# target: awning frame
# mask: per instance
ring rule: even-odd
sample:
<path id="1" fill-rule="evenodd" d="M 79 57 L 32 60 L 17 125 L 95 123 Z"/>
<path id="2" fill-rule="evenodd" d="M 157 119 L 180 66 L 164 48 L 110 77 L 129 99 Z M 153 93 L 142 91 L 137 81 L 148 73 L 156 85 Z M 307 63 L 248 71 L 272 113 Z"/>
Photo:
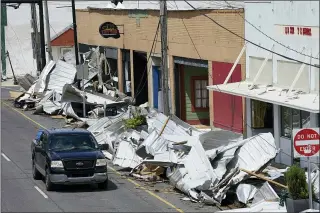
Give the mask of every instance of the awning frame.
<path id="1" fill-rule="evenodd" d="M 228 83 L 229 80 L 234 72 L 235 68 L 247 47 L 247 43 L 245 43 L 242 49 L 233 65 L 228 74 L 223 84 L 217 85 L 212 85 L 207 87 L 207 89 L 215 91 L 229 94 L 248 98 L 261 101 L 279 105 L 297 109 L 314 113 L 319 113 L 319 108 L 314 106 L 316 99 L 320 97 L 318 93 L 312 94 L 314 93 L 301 94 L 301 92 L 294 89 L 295 86 L 301 75 L 304 70 L 305 64 L 301 64 L 299 70 L 289 88 L 290 89 L 284 88 L 273 87 L 273 85 L 260 85 L 263 86 L 259 88 L 259 87 L 256 83 L 262 72 L 268 60 L 272 55 L 274 53 L 270 52 L 265 58 L 259 69 L 252 82 L 247 81 L 234 83 Z M 283 99 L 284 100 L 277 100 L 277 98 L 271 99 L 268 97 L 260 97 L 258 96 L 275 90 L 281 90 L 277 96 L 281 96 L 282 91 L 287 91 L 287 93 Z M 299 95 L 303 99 L 309 100 L 310 97 L 310 103 L 313 107 L 307 104 L 304 106 L 296 103 L 290 104 L 289 101 L 299 98 Z M 239 84 L 239 90 L 234 88 L 231 90 L 227 88 L 229 84 L 234 87 L 235 84 Z M 244 85 L 242 88 L 243 92 L 241 92 L 240 85 L 243 84 L 248 87 L 246 93 Z M 263 89 L 263 91 L 258 91 L 255 94 L 253 90 L 258 89 L 256 88 Z M 271 49 L 272 51 L 275 46 L 274 42 Z M 307 57 L 305 57 L 305 62 L 310 59 Z M 303 50 L 305 50 L 305 46 Z M 218 88 L 221 87 L 222 89 Z"/>

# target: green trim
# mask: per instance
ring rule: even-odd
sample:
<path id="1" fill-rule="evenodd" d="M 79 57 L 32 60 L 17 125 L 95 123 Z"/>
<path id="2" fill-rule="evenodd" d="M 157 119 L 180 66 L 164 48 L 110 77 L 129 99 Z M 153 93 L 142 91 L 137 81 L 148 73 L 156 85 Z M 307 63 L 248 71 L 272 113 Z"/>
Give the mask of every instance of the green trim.
<path id="1" fill-rule="evenodd" d="M 194 76 L 208 76 L 208 72 L 207 68 L 185 66 L 184 69 L 184 80 L 185 88 L 186 106 L 186 120 L 192 120 L 209 119 L 209 111 L 207 112 L 192 112 L 191 103 L 191 77 Z"/>

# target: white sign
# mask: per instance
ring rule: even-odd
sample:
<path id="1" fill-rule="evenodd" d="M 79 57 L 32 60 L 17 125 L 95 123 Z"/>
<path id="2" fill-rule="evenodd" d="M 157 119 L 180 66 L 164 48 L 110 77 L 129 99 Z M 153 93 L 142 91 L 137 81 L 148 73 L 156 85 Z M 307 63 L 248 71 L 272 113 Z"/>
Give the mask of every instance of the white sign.
<path id="1" fill-rule="evenodd" d="M 319 128 L 305 128 L 303 129 L 293 129 L 293 140 L 294 156 L 295 158 L 304 157 L 312 157 L 319 156 L 320 141 L 319 140 Z"/>

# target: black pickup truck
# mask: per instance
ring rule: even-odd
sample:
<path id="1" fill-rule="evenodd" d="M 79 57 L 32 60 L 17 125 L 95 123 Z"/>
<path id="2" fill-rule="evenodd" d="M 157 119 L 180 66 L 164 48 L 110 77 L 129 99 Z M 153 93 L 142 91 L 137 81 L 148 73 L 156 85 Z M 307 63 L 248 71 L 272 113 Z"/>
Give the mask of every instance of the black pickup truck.
<path id="1" fill-rule="evenodd" d="M 52 129 L 48 130 L 40 129 L 37 133 L 36 137 L 31 144 L 33 177 L 35 179 L 40 179 L 44 176 L 47 191 L 53 190 L 54 186 L 58 184 L 64 185 L 71 184 L 98 184 L 99 189 L 106 189 L 108 185 L 107 165 L 107 161 L 101 150 L 107 150 L 109 145 L 105 144 L 99 145 L 92 134 L 88 131 L 84 129 Z"/>

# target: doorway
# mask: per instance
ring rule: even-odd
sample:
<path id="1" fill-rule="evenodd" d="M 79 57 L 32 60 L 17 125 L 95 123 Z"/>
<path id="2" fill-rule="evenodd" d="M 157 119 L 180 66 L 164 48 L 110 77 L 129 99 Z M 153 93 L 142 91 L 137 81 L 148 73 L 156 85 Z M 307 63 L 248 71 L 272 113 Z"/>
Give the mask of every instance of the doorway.
<path id="1" fill-rule="evenodd" d="M 148 102 L 148 84 L 147 55 L 145 52 L 141 52 L 135 51 L 133 53 L 134 74 L 134 91 L 136 102 L 134 104 L 138 106 L 147 102 Z"/>
<path id="2" fill-rule="evenodd" d="M 161 91 L 161 79 L 160 66 L 154 66 L 152 67 L 153 75 L 153 106 L 155 109 L 159 109 L 159 91 Z"/>

